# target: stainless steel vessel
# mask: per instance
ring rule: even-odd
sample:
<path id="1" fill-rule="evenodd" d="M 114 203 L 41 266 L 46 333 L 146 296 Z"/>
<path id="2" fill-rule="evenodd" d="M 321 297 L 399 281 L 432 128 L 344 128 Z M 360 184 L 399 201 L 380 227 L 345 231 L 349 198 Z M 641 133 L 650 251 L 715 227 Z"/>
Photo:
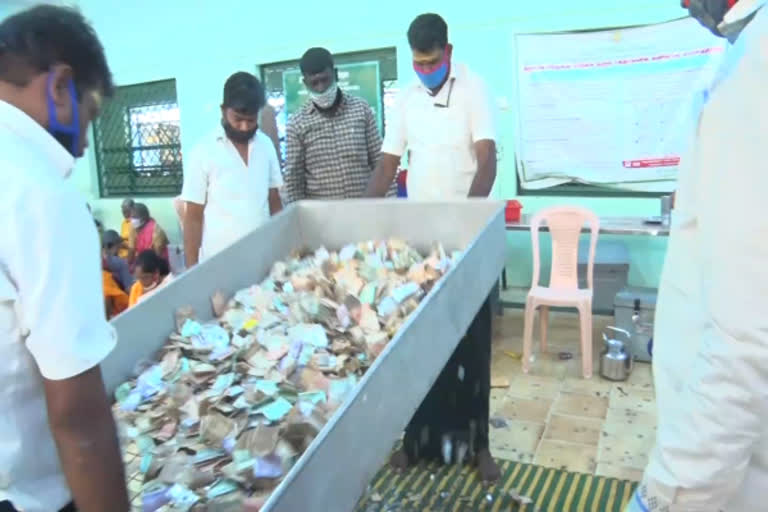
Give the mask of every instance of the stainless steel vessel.
<path id="1" fill-rule="evenodd" d="M 605 342 L 605 348 L 602 352 L 600 358 L 600 373 L 603 378 L 613 381 L 623 381 L 628 378 L 633 368 L 633 359 L 628 350 L 631 337 L 628 331 L 614 327 L 606 327 L 602 334 Z"/>
<path id="2" fill-rule="evenodd" d="M 263 510 L 287 512 L 310 511 L 344 512 L 352 509 L 365 488 L 387 457 L 392 447 L 455 348 L 503 270 L 506 243 L 503 203 L 484 200 L 424 203 L 393 199 L 366 201 L 302 202 L 294 205 L 217 256 L 190 270 L 153 296 L 114 320 L 119 337 L 118 346 L 101 367 L 110 393 L 131 374 L 137 361 L 151 357 L 164 343 L 174 327 L 174 313 L 179 307 L 191 305 L 203 321 L 213 317 L 209 298 L 218 289 L 231 293 L 262 280 L 274 263 L 296 248 L 338 248 L 348 243 L 373 239 L 402 238 L 424 253 L 434 241 L 442 242 L 446 250 L 463 249 L 463 256 L 426 297 L 362 379 L 350 398 L 335 414 L 272 495 Z"/>

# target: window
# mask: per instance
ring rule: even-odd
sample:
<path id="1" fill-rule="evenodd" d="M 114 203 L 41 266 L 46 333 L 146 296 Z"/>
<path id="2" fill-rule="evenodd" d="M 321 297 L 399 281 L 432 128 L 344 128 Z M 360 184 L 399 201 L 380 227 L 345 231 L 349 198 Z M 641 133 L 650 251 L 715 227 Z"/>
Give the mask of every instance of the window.
<path id="1" fill-rule="evenodd" d="M 341 83 L 350 73 L 345 72 L 356 66 L 363 66 L 374 63 L 378 64 L 378 83 L 377 100 L 370 99 L 364 94 L 360 94 L 370 102 L 377 101 L 379 105 L 371 105 L 375 112 L 380 113 L 382 128 L 386 131 L 387 118 L 398 92 L 396 54 L 395 48 L 385 48 L 366 51 L 334 55 L 334 62 L 339 71 L 339 78 Z M 261 74 L 265 87 L 269 104 L 276 110 L 278 132 L 282 157 L 285 158 L 285 132 L 288 119 L 287 105 L 293 98 L 286 98 L 293 92 L 285 90 L 289 78 L 298 72 L 299 60 L 290 61 L 268 64 L 261 66 Z"/>
<path id="2" fill-rule="evenodd" d="M 105 104 L 104 110 L 94 124 L 94 140 L 100 192 L 101 197 L 173 196 L 180 193 L 183 179 L 182 157 L 180 139 L 180 112 L 177 101 L 175 79 L 118 87 L 113 98 Z"/>

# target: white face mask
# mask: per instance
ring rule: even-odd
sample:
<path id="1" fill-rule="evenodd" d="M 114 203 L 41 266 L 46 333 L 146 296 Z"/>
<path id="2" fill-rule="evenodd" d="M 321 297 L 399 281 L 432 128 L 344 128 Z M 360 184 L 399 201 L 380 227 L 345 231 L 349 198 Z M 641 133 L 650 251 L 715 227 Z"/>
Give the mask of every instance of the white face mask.
<path id="1" fill-rule="evenodd" d="M 156 283 L 155 281 L 153 284 L 147 287 L 144 287 L 144 292 L 146 292 L 155 289 L 158 285 L 157 281 Z"/>
<path id="2" fill-rule="evenodd" d="M 328 109 L 332 107 L 337 98 L 338 89 L 338 85 L 334 82 L 327 90 L 321 93 L 317 93 L 310 90 L 309 94 L 312 100 L 315 105 L 322 109 Z"/>
<path id="3" fill-rule="evenodd" d="M 131 223 L 134 228 L 138 228 L 141 226 L 141 222 L 140 219 L 135 218 L 131 218 Z"/>

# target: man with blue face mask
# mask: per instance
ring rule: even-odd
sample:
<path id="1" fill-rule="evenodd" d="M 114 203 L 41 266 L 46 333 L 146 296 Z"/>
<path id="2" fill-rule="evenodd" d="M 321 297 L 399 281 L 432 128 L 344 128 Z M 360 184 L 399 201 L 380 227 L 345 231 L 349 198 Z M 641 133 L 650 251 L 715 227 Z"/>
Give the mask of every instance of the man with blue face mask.
<path id="1" fill-rule="evenodd" d="M 381 160 L 368 186 L 367 195 L 375 197 L 384 195 L 394 178 L 401 158 L 407 149 L 409 154 L 407 191 L 409 198 L 420 200 L 445 200 L 472 197 L 487 197 L 494 183 L 496 174 L 496 140 L 495 112 L 489 92 L 483 80 L 464 65 L 452 60 L 453 46 L 448 43 L 447 24 L 438 14 L 423 14 L 413 21 L 408 31 L 408 40 L 412 50 L 413 66 L 418 79 L 400 93 L 383 143 Z"/>
<path id="2" fill-rule="evenodd" d="M 344 199 L 361 197 L 378 161 L 381 147 L 381 138 L 373 110 L 365 100 L 345 93 L 337 84 L 337 75 L 331 54 L 325 48 L 312 48 L 301 57 L 300 66 L 304 83 L 309 93 L 309 98 L 303 107 L 291 117 L 287 125 L 286 144 L 285 179 L 288 201 L 307 199 Z"/>
<path id="3" fill-rule="evenodd" d="M 117 343 L 113 328 L 106 322 L 97 233 L 83 197 L 66 178 L 85 148 L 87 127 L 99 112 L 102 98 L 111 94 L 113 85 L 102 47 L 94 31 L 75 9 L 42 5 L 7 18 L 0 23 L 0 218 L 3 225 L 0 246 L 0 465 L 0 511 L 50 512 L 60 510 L 90 512 L 129 511 L 123 465 L 108 399 L 99 366 Z"/>
<path id="4" fill-rule="evenodd" d="M 768 486 L 768 321 L 765 306 L 768 293 L 768 218 L 765 214 L 765 191 L 768 185 L 764 150 L 768 145 L 768 7 L 765 0 L 683 0 L 691 15 L 716 35 L 728 38 L 734 44 L 716 81 L 710 90 L 697 124 L 694 143 L 680 173 L 667 253 L 661 280 L 655 320 L 653 360 L 657 411 L 656 442 L 640 485 L 627 508 L 628 512 L 668 511 L 673 512 L 760 512 L 768 510 L 764 493 Z"/>
<path id="5" fill-rule="evenodd" d="M 380 162 L 367 188 L 367 196 L 382 197 L 391 185 L 401 158 L 407 150 L 409 154 L 407 193 L 409 200 L 451 200 L 488 196 L 495 180 L 496 160 L 494 111 L 491 99 L 483 80 L 462 64 L 453 61 L 445 22 L 438 14 L 423 14 L 413 21 L 407 33 L 417 80 L 402 91 L 387 129 Z M 407 427 L 402 449 L 394 454 L 391 460 L 392 467 L 402 469 L 420 459 L 475 463 L 482 481 L 491 482 L 499 478 L 499 469 L 489 451 L 489 421 L 491 334 L 491 301 L 487 300 L 477 313 L 469 329 Z"/>

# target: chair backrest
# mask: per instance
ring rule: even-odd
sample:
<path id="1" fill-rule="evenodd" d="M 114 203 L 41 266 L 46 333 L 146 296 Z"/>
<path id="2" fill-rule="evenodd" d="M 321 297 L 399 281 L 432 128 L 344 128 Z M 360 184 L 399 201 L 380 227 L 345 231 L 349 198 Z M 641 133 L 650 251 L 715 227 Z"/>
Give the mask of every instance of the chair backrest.
<path id="1" fill-rule="evenodd" d="M 595 252 L 600 225 L 599 218 L 590 210 L 576 206 L 557 206 L 542 210 L 535 214 L 531 221 L 531 229 L 533 256 L 533 281 L 532 286 L 538 286 L 540 277 L 540 257 L 539 230 L 544 222 L 548 226 L 552 241 L 552 252 L 550 288 L 573 289 L 578 288 L 578 255 L 579 237 L 586 223 L 590 229 L 590 240 L 588 264 L 587 289 L 593 289 L 593 271 Z"/>

